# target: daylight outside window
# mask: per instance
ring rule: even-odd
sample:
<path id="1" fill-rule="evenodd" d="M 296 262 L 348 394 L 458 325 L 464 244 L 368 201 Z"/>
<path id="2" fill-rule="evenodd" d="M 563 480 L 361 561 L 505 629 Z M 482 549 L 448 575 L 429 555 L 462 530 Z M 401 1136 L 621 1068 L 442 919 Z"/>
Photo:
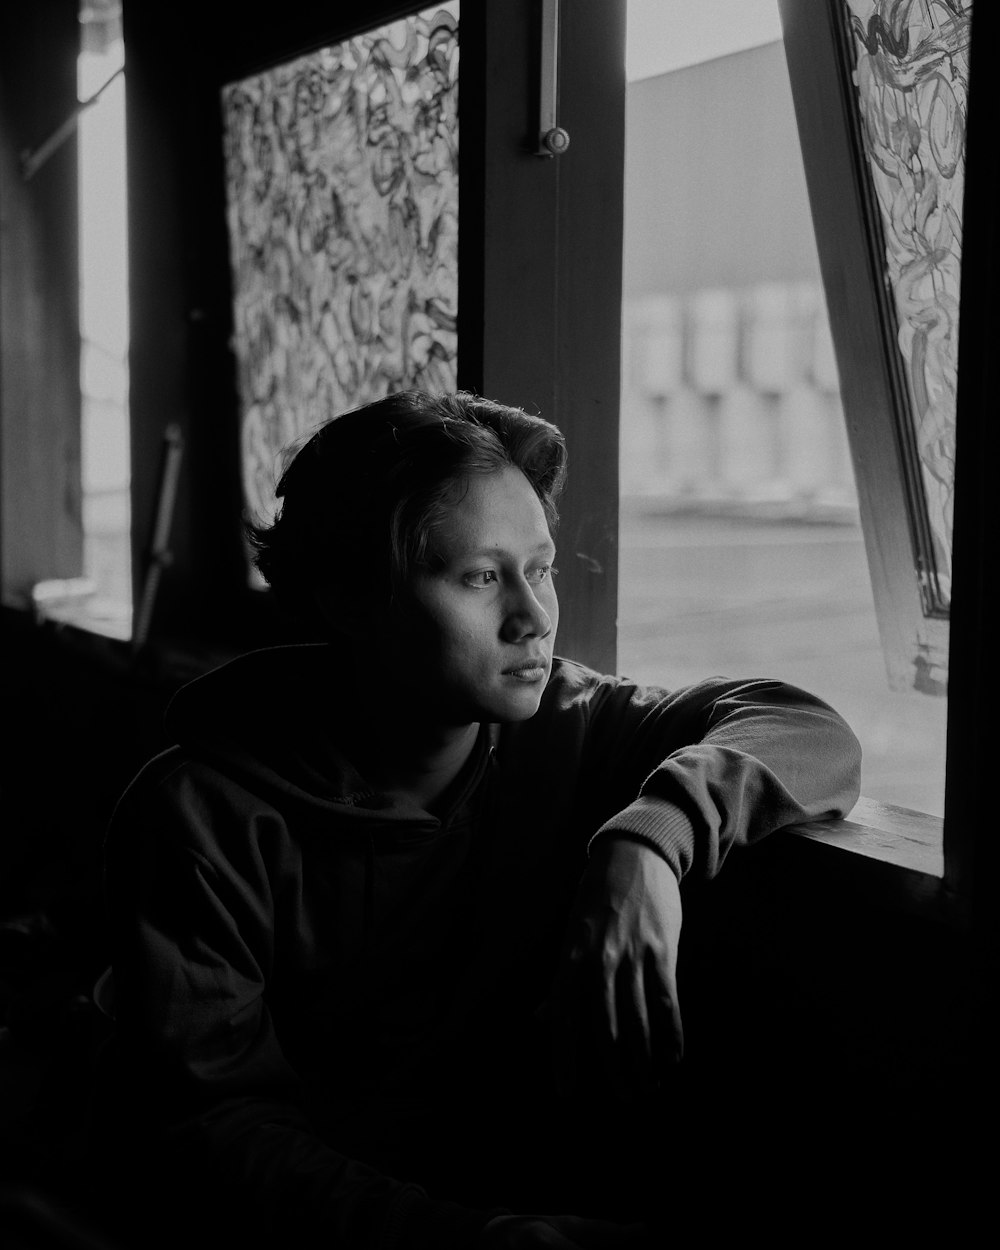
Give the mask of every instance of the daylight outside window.
<path id="1" fill-rule="evenodd" d="M 125 162 L 125 99 L 120 4 L 115 0 L 85 0 L 81 13 L 81 53 L 78 64 L 80 101 L 96 100 L 81 111 L 78 130 L 80 182 L 82 473 L 84 549 L 84 578 L 91 591 L 82 605 L 81 624 L 98 632 L 127 639 L 131 622 L 128 394 L 128 337 Z"/>
<path id="2" fill-rule="evenodd" d="M 832 703 L 853 725 L 864 747 L 863 793 L 870 798 L 943 815 L 946 697 L 889 689 L 877 622 L 781 35 L 777 0 L 732 0 L 703 9 L 673 0 L 629 0 L 622 389 L 619 671 L 640 681 L 673 686 L 715 675 L 780 678 L 803 686 Z"/>

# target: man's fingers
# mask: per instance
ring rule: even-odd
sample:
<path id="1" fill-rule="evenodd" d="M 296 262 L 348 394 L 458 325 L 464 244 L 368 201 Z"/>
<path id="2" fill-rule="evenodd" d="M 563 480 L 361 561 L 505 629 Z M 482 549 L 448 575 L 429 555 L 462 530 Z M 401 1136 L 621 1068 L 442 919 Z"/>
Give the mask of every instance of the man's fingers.
<path id="1" fill-rule="evenodd" d="M 599 1060 L 606 1076 L 610 1092 L 620 1101 L 628 1101 L 654 1089 L 653 1049 L 654 1042 L 648 1008 L 643 965 L 630 957 L 610 956 L 606 954 L 603 960 L 599 979 L 599 997 L 594 1019 L 594 1039 Z"/>
<path id="2" fill-rule="evenodd" d="M 642 965 L 629 963 L 620 968 L 617 984 L 619 999 L 620 1034 L 618 1048 L 618 1057 L 622 1072 L 624 1087 L 631 1093 L 647 1093 L 654 1085 L 651 1025 L 647 1004 L 645 979 Z"/>
<path id="3" fill-rule="evenodd" d="M 646 1006 L 648 1015 L 654 1062 L 661 1073 L 667 1072 L 682 1059 L 684 1047 L 683 1025 L 677 994 L 676 979 L 672 974 L 672 970 L 665 971 L 661 961 L 649 954 L 646 960 L 644 977 Z"/>
<path id="4" fill-rule="evenodd" d="M 610 1092 L 618 1099 L 627 1100 L 652 1092 L 680 1059 L 683 1049 L 683 1032 L 674 983 L 666 980 L 670 970 L 664 968 L 663 957 L 648 951 L 645 961 L 636 962 L 630 957 L 604 955 L 593 980 L 594 996 L 588 1017 L 596 1058 L 605 1074 Z"/>
<path id="5" fill-rule="evenodd" d="M 615 1044 L 619 1041 L 619 1023 L 617 981 L 619 966 L 617 959 L 612 953 L 605 951 L 600 957 L 597 968 L 598 1002 L 598 1029 Z"/>

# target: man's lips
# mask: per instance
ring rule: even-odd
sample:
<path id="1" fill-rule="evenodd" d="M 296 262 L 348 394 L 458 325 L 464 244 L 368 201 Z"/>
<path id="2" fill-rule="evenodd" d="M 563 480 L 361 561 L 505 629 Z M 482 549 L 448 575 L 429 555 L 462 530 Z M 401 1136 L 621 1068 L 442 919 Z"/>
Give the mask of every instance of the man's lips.
<path id="1" fill-rule="evenodd" d="M 527 659 L 516 665 L 503 670 L 503 675 L 518 677 L 527 680 L 533 680 L 547 673 L 549 662 L 548 658 L 543 656 Z"/>

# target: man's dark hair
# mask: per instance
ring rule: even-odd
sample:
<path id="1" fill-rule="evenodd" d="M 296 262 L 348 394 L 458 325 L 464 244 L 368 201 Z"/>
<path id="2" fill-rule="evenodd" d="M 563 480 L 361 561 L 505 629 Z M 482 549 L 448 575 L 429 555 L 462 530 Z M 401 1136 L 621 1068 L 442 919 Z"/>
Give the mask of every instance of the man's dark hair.
<path id="1" fill-rule="evenodd" d="M 277 489 L 279 508 L 273 524 L 247 523 L 246 530 L 257 567 L 287 616 L 317 633 L 329 632 L 315 595 L 320 584 L 335 595 L 342 586 L 346 606 L 364 602 L 381 611 L 387 608 L 416 567 L 432 565 L 436 557 L 434 531 L 470 476 L 515 467 L 524 474 L 541 502 L 551 534 L 557 525 L 556 503 L 565 478 L 565 445 L 561 432 L 545 419 L 466 392 L 436 396 L 415 390 L 400 392 L 327 421 L 299 449 L 283 471 Z"/>

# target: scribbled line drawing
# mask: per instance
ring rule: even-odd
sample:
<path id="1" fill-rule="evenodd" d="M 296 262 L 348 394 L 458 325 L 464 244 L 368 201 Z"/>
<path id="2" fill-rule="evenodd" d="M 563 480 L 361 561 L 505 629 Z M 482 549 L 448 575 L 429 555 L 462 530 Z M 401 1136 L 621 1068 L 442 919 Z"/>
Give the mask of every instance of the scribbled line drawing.
<path id="1" fill-rule="evenodd" d="M 887 273 L 897 312 L 899 348 L 903 357 L 933 545 L 939 593 L 947 601 L 950 594 L 960 282 L 970 28 L 972 7 L 970 0 L 849 0 L 847 16 L 856 51 L 855 81 L 865 146 L 884 229 Z"/>
<path id="2" fill-rule="evenodd" d="M 455 389 L 457 373 L 458 109 L 458 3 L 451 2 L 351 38 L 222 88 L 228 225 L 234 290 L 234 340 L 242 414 L 242 465 L 246 509 L 262 519 L 272 515 L 280 452 L 328 417 L 403 388 Z"/>

